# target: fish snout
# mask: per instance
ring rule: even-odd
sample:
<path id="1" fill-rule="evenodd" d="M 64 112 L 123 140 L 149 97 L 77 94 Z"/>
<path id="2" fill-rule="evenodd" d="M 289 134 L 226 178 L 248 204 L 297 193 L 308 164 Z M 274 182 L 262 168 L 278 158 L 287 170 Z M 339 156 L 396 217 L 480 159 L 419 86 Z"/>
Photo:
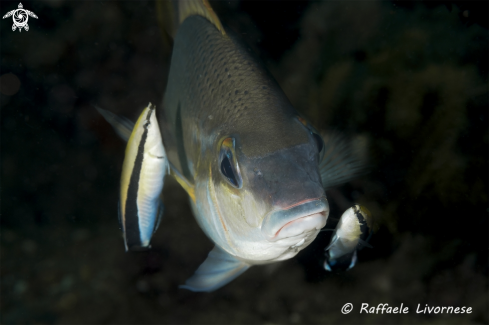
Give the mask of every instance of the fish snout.
<path id="1" fill-rule="evenodd" d="M 326 223 L 329 212 L 329 205 L 327 200 L 324 196 L 319 199 L 305 200 L 288 208 L 270 212 L 265 217 L 262 224 L 261 231 L 267 240 L 273 242 L 283 239 L 298 236 L 304 233 L 308 233 L 320 230 Z"/>

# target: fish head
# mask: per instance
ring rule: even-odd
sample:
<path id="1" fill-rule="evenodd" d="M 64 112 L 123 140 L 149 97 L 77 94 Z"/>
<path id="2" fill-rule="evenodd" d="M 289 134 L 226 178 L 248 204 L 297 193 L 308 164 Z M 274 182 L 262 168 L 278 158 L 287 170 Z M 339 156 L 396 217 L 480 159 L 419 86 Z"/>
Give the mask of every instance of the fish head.
<path id="1" fill-rule="evenodd" d="M 216 158 L 209 168 L 210 174 L 206 200 L 215 220 L 212 239 L 231 254 L 251 263 L 258 264 L 287 259 L 294 256 L 313 241 L 320 230 L 326 223 L 329 212 L 329 206 L 321 180 L 319 169 L 319 163 L 322 146 L 320 138 L 295 119 L 293 126 L 303 138 L 291 145 L 277 146 L 276 150 L 253 156 L 248 154 L 247 146 L 257 146 L 256 138 L 249 138 L 240 134 L 224 134 L 217 142 Z"/>

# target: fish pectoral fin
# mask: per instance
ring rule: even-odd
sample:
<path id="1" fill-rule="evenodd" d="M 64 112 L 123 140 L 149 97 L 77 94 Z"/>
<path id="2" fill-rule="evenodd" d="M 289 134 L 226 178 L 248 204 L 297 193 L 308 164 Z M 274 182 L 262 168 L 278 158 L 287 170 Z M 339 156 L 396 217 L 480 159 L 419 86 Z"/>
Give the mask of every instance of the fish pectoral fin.
<path id="1" fill-rule="evenodd" d="M 333 271 L 327 260 L 325 260 L 323 264 L 323 266 L 326 271 L 333 272 Z"/>
<path id="2" fill-rule="evenodd" d="M 164 205 L 160 194 L 160 199 L 159 197 L 157 212 L 155 224 L 153 232 L 153 234 L 156 232 L 159 227 L 163 216 L 164 210 Z"/>
<path id="3" fill-rule="evenodd" d="M 361 247 L 373 248 L 373 246 L 368 243 L 368 242 L 361 239 L 358 239 L 359 243 L 359 245 L 363 246 Z"/>
<path id="4" fill-rule="evenodd" d="M 182 175 L 180 173 L 170 162 L 169 172 L 177 181 L 188 194 L 195 204 L 196 200 L 195 193 L 195 189 L 193 185 Z"/>
<path id="5" fill-rule="evenodd" d="M 356 264 L 357 260 L 357 251 L 355 250 L 352 257 L 351 262 L 348 268 L 346 269 L 348 270 L 352 269 Z"/>
<path id="6" fill-rule="evenodd" d="M 97 110 L 114 129 L 119 136 L 125 141 L 127 142 L 129 139 L 135 124 L 130 120 L 122 116 L 120 116 L 109 111 L 103 109 L 97 106 L 94 106 Z"/>
<path id="7" fill-rule="evenodd" d="M 247 270 L 251 266 L 237 259 L 217 246 L 212 250 L 209 254 L 206 260 L 201 264 L 192 277 L 188 279 L 184 285 L 180 285 L 179 287 L 196 292 L 208 292 L 216 290 L 232 281 Z"/>
<path id="8" fill-rule="evenodd" d="M 339 240 L 339 236 L 338 236 L 335 234 L 330 243 L 325 249 L 325 251 L 327 251 Z"/>
<path id="9" fill-rule="evenodd" d="M 344 138 L 336 134 L 324 135 L 322 137 L 324 144 L 324 154 L 319 164 L 319 166 L 322 182 L 325 189 L 340 185 L 349 181 L 366 173 L 367 168 L 365 151 L 366 144 L 361 141 L 348 141 Z"/>

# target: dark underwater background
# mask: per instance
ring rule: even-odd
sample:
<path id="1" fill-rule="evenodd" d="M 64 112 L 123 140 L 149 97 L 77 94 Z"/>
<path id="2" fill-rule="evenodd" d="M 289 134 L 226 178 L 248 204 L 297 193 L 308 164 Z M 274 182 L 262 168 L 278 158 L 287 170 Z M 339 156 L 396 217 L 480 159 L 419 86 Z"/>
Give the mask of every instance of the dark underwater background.
<path id="1" fill-rule="evenodd" d="M 161 103 L 172 49 L 159 30 L 153 1 L 84 1 L 45 0 L 21 2 L 39 18 L 29 18 L 30 31 L 11 31 L 12 18 L 0 20 L 1 207 L 0 232 L 0 324 L 230 324 L 488 324 L 488 55 L 487 2 L 404 2 L 392 1 L 210 2 L 223 22 L 237 32 L 265 63 L 295 107 L 321 131 L 338 132 L 357 142 L 369 160 L 370 172 L 359 179 L 327 192 L 332 207 L 330 216 L 337 219 L 348 206 L 356 202 L 367 207 L 375 217 L 376 229 L 371 241 L 373 248 L 360 250 L 358 264 L 347 273 L 333 274 L 321 269 L 330 233 L 324 232 L 293 260 L 252 268 L 230 284 L 212 293 L 194 293 L 177 288 L 191 276 L 213 246 L 194 221 L 186 194 L 173 179 L 167 178 L 164 190 L 165 216 L 148 252 L 126 253 L 117 220 L 118 187 L 125 145 L 95 109 L 94 104 L 134 120 L 148 102 Z M 472 314 L 416 314 L 417 305 L 471 307 Z M 407 314 L 360 314 L 361 303 L 410 307 Z M 17 8 L 18 2 L 0 1 L 0 15 Z M 354 310 L 345 316 L 340 310 L 347 303 L 353 303 Z"/>

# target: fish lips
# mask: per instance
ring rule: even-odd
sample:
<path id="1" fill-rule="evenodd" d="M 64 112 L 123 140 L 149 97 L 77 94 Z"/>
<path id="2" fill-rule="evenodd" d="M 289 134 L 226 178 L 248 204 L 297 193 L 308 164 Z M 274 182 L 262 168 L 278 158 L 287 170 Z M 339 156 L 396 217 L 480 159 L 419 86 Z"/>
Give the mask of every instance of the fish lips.
<path id="1" fill-rule="evenodd" d="M 329 205 L 325 196 L 317 199 L 307 200 L 301 201 L 305 203 L 296 204 L 289 208 L 280 210 L 273 211 L 266 215 L 262 224 L 261 231 L 267 240 L 273 242 L 284 239 L 319 230 L 325 226 L 329 212 Z"/>

